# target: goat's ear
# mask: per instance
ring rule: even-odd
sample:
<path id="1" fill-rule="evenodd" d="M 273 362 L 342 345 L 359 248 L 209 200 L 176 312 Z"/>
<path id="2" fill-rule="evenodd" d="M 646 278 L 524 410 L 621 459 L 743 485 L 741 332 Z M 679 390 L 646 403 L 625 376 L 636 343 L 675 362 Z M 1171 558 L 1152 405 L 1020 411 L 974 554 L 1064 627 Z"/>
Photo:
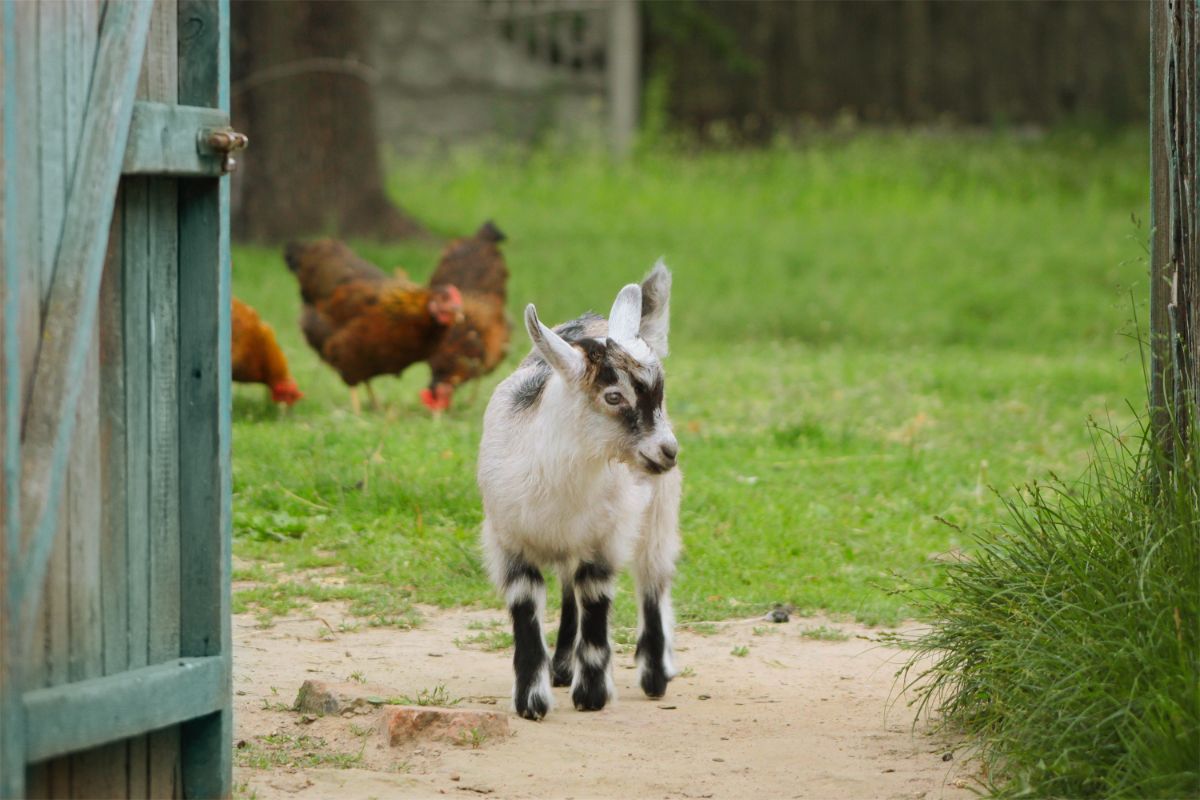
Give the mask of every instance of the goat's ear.
<path id="1" fill-rule="evenodd" d="M 629 284 L 622 288 L 615 300 L 608 318 L 608 338 L 620 341 L 630 341 L 638 336 L 642 300 L 641 289 L 637 284 Z"/>
<path id="2" fill-rule="evenodd" d="M 668 356 L 669 304 L 672 276 L 661 257 L 652 270 L 643 281 L 641 285 L 640 335 L 660 359 Z"/>
<path id="3" fill-rule="evenodd" d="M 534 346 L 550 366 L 566 378 L 576 379 L 584 372 L 584 358 L 582 353 L 567 342 L 563 338 L 540 322 L 534 304 L 528 304 L 525 311 L 525 322 L 528 333 Z"/>

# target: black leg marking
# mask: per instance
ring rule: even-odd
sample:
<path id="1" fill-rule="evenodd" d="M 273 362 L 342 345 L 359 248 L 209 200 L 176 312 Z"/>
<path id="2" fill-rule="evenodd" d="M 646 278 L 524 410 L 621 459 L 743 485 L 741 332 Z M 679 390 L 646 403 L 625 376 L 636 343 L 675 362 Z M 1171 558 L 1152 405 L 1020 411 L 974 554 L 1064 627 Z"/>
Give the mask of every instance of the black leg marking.
<path id="1" fill-rule="evenodd" d="M 573 663 L 578 624 L 578 610 L 574 585 L 569 578 L 564 578 L 562 589 L 562 607 L 559 630 L 553 660 L 552 679 L 553 687 L 570 686 L 573 678 Z"/>
<path id="2" fill-rule="evenodd" d="M 605 565 L 584 563 L 575 573 L 575 583 L 580 604 L 579 639 L 575 652 L 575 679 L 572 690 L 572 700 L 577 710 L 600 710 L 606 705 L 612 694 L 610 671 L 611 653 L 608 637 L 608 620 L 612 589 L 612 570 Z"/>
<path id="3" fill-rule="evenodd" d="M 664 660 L 666 641 L 661 610 L 657 597 L 647 593 L 642 599 L 643 629 L 638 641 L 635 658 L 639 667 L 641 688 L 648 697 L 657 698 L 664 696 L 669 679 Z"/>
<path id="4" fill-rule="evenodd" d="M 519 715 L 527 719 L 538 720 L 545 716 L 550 707 L 549 686 L 543 687 L 548 669 L 547 656 L 539 619 L 539 601 L 544 595 L 544 582 L 541 574 L 534 566 L 521 562 L 514 562 L 506 576 L 506 595 L 513 627 L 514 643 L 514 705 Z"/>

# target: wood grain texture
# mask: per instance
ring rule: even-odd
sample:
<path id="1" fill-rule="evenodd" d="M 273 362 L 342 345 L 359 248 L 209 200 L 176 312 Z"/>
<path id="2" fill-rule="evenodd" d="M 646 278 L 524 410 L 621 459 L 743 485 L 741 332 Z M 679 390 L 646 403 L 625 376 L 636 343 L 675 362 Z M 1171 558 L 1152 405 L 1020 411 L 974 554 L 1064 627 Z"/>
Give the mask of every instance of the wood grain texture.
<path id="1" fill-rule="evenodd" d="M 223 704 L 228 682 L 220 657 L 179 659 L 117 674 L 26 692 L 24 700 L 27 718 L 28 756 L 34 762 L 129 736 L 137 732 L 160 729 L 212 712 Z"/>
<path id="2" fill-rule="evenodd" d="M 26 775 L 23 707 L 21 700 L 24 666 L 16 635 L 17 603 L 10 590 L 15 585 L 16 558 L 20 548 L 19 459 L 19 427 L 21 406 L 20 305 L 19 239 L 14 227 L 0 223 L 0 355 L 0 675 L 5 676 L 0 682 L 0 798 L 16 798 L 23 794 Z M 0 4 L 0 65 L 0 92 L 4 93 L 0 107 L 0 220 L 15 219 L 19 203 L 8 199 L 18 194 L 14 128 L 17 92 L 16 49 L 16 9 L 12 2 Z"/>
<path id="3" fill-rule="evenodd" d="M 182 606 L 181 645 L 186 656 L 219 656 L 227 677 L 231 675 L 230 578 L 231 565 L 230 288 L 228 180 L 188 181 L 181 184 L 180 203 L 181 286 L 180 327 L 180 377 L 182 400 L 180 411 L 181 495 L 184 583 L 189 589 Z M 226 0 L 181 0 L 179 6 L 180 102 L 210 107 L 229 112 L 229 9 Z M 183 789 L 186 797 L 228 797 L 232 790 L 232 698 L 228 695 L 221 711 L 183 725 Z"/>
<path id="4" fill-rule="evenodd" d="M 133 91 L 148 27 L 150 7 L 142 3 L 115 3 L 106 9 L 77 166 L 72 181 L 46 314 L 23 435 L 22 470 L 22 527 L 34 532 L 24 561 L 21 591 L 23 610 L 32 620 L 58 520 L 57 508 L 80 389 L 79 381 L 90 344 L 89 333 L 95 319 L 104 253 L 104 237 L 110 222 L 133 99 Z"/>
<path id="5" fill-rule="evenodd" d="M 179 656 L 180 604 L 180 555 L 178 406 L 178 317 L 179 287 L 178 190 L 176 181 L 157 177 L 148 180 L 148 204 L 141 235 L 146 239 L 149 311 L 150 413 L 149 440 L 150 502 L 148 658 L 151 665 Z M 139 99 L 172 105 L 178 100 L 178 54 L 177 9 L 174 0 L 159 0 L 155 3 L 145 58 L 139 82 Z M 152 797 L 179 797 L 179 729 L 175 727 L 151 733 L 148 738 L 148 791 Z"/>
<path id="6" fill-rule="evenodd" d="M 222 175 L 222 156 L 197 145 L 202 131 L 228 127 L 229 123 L 228 114 L 213 109 L 140 101 L 135 104 L 129 139 L 125 153 L 122 170 L 125 175 L 145 174 L 196 177 L 218 177 Z"/>

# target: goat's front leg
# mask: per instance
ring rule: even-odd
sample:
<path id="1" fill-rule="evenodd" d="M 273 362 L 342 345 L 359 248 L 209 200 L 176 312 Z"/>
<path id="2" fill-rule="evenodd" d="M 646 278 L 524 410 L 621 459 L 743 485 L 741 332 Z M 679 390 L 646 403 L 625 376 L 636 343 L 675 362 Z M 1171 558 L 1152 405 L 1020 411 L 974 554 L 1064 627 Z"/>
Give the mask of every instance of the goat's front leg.
<path id="1" fill-rule="evenodd" d="M 578 608 L 575 589 L 571 574 L 565 571 L 560 576 L 562 587 L 562 603 L 559 629 L 552 666 L 552 681 L 554 686 L 569 686 L 573 683 L 574 668 L 573 664 L 578 630 Z"/>
<path id="2" fill-rule="evenodd" d="M 504 591 L 513 626 L 515 679 L 513 693 L 513 701 L 517 713 L 526 719 L 537 720 L 543 718 L 552 706 L 549 659 L 541 629 L 541 617 L 545 602 L 545 584 L 539 569 L 520 559 L 513 559 L 504 577 Z"/>
<path id="3" fill-rule="evenodd" d="M 608 636 L 608 618 L 614 586 L 613 570 L 606 564 L 584 562 L 576 571 L 574 579 L 575 591 L 580 608 L 578 641 L 575 650 L 575 659 L 571 698 L 577 710 L 601 710 L 613 697 L 615 692 L 611 674 L 611 647 Z"/>

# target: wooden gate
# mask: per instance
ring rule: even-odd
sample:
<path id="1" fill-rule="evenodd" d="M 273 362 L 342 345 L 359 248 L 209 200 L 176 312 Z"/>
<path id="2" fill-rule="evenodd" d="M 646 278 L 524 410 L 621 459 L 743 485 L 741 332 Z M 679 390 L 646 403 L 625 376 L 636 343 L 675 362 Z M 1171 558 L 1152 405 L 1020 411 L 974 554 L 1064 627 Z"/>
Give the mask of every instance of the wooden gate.
<path id="1" fill-rule="evenodd" d="M 229 339 L 228 165 L 225 149 L 239 139 L 228 131 L 228 0 L 1 1 L 3 33 L 0 227 L 0 463 L 0 797 L 226 797 L 231 791 Z"/>

